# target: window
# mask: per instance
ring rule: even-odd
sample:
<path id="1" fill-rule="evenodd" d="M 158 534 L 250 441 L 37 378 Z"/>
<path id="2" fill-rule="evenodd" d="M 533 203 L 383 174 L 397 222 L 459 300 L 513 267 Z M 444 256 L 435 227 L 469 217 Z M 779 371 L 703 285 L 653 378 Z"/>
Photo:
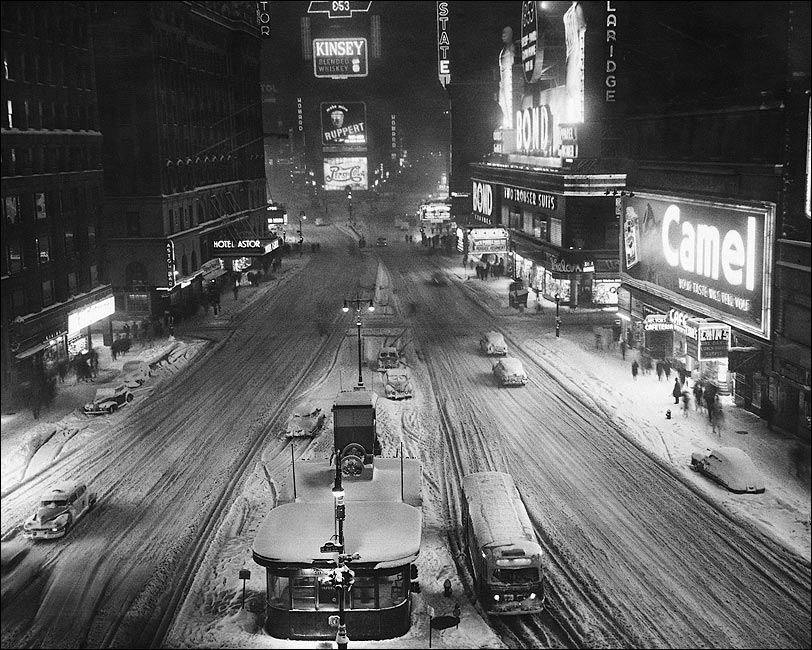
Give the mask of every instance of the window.
<path id="1" fill-rule="evenodd" d="M 28 311 L 26 306 L 25 295 L 25 291 L 21 288 L 17 288 L 12 291 L 11 300 L 11 305 L 12 315 L 17 316 L 24 315 Z"/>
<path id="2" fill-rule="evenodd" d="M 560 219 L 550 218 L 550 243 L 556 246 L 562 246 L 562 223 Z"/>
<path id="3" fill-rule="evenodd" d="M 17 195 L 4 197 L 4 216 L 7 224 L 11 225 L 21 223 L 20 204 L 20 197 Z"/>
<path id="4" fill-rule="evenodd" d="M 87 229 L 88 241 L 88 245 L 91 250 L 96 247 L 96 228 L 95 224 L 89 224 Z"/>
<path id="5" fill-rule="evenodd" d="M 42 282 L 42 301 L 43 307 L 51 306 L 54 302 L 54 283 L 52 279 L 47 279 Z"/>
<path id="6" fill-rule="evenodd" d="M 71 272 L 67 274 L 67 278 L 68 290 L 69 295 L 74 295 L 78 294 L 78 289 L 77 276 L 76 272 Z"/>
<path id="7" fill-rule="evenodd" d="M 4 79 L 10 79 L 9 62 L 8 53 L 4 49 L 3 54 L 3 71 Z"/>
<path id="8" fill-rule="evenodd" d="M 41 220 L 47 219 L 46 198 L 45 193 L 35 193 L 36 219 Z"/>
<path id="9" fill-rule="evenodd" d="M 75 236 L 73 226 L 72 224 L 66 224 L 64 228 L 65 253 L 66 257 L 73 257 L 76 251 L 75 246 Z"/>
<path id="10" fill-rule="evenodd" d="M 11 100 L 7 100 L 7 120 L 6 118 L 7 125 L 9 129 L 15 128 L 14 124 L 13 109 L 13 105 Z"/>
<path id="11" fill-rule="evenodd" d="M 269 574 L 268 579 L 268 605 L 273 608 L 287 610 L 290 606 L 290 597 L 289 578 L 285 576 L 280 576 Z"/>
<path id="12" fill-rule="evenodd" d="M 95 287 L 100 284 L 98 274 L 98 265 L 91 265 L 89 271 L 90 269 L 90 277 L 91 287 Z"/>
<path id="13" fill-rule="evenodd" d="M 38 256 L 38 264 L 44 264 L 51 261 L 50 244 L 49 236 L 46 234 L 42 234 L 36 238 L 36 244 Z"/>
<path id="14" fill-rule="evenodd" d="M 22 254 L 22 248 L 19 239 L 8 239 L 5 246 L 7 261 L 7 266 L 9 274 L 20 273 L 24 268 Z"/>
<path id="15" fill-rule="evenodd" d="M 127 236 L 137 237 L 141 235 L 140 224 L 140 212 L 127 212 L 125 216 L 126 218 L 126 232 Z"/>

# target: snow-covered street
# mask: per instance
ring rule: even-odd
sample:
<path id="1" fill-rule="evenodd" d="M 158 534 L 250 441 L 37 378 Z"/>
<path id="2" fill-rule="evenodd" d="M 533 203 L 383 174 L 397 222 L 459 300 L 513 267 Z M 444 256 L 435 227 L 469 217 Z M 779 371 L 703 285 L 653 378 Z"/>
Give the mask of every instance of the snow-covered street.
<path id="1" fill-rule="evenodd" d="M 592 326 L 612 322 L 612 313 L 564 312 L 561 338 L 553 334 L 554 305 L 520 314 L 507 306 L 507 279 L 483 281 L 469 277 L 457 256 L 441 256 L 381 230 L 393 243 L 385 249 L 359 250 L 346 227 L 318 228 L 321 252 L 299 258 L 279 277 L 246 293 L 219 318 L 203 317 L 179 327 L 173 349 L 132 405 L 107 419 L 68 415 L 56 429 L 73 433 L 50 450 L 26 458 L 30 429 L 3 425 L 3 544 L 31 546 L 19 565 L 3 579 L 2 647 L 201 647 L 306 648 L 315 644 L 274 639 L 262 630 L 266 576 L 250 555 L 255 533 L 270 509 L 291 498 L 290 444 L 298 460 L 327 459 L 332 448 L 331 418 L 317 438 L 287 440 L 282 429 L 293 408 L 305 400 L 328 412 L 336 394 L 356 381 L 356 326 L 341 311 L 342 300 L 361 290 L 373 294 L 379 310 L 364 319 L 365 383 L 378 393 L 378 426 L 385 457 L 400 450 L 423 463 L 423 543 L 418 561 L 421 593 L 413 595 L 412 630 L 404 637 L 371 643 L 351 641 L 351 647 L 426 647 L 429 638 L 428 607 L 446 616 L 458 602 L 462 609 L 460 627 L 432 631 L 432 648 L 511 647 L 808 647 L 810 643 L 810 478 L 796 476 L 795 442 L 727 401 L 724 431 L 716 437 L 702 412 L 679 413 L 667 384 L 652 374 L 633 378 L 629 368 L 635 352 L 595 348 Z M 530 621 L 489 621 L 473 600 L 458 538 L 461 475 L 491 469 L 512 473 L 548 556 L 549 612 Z M 43 487 L 56 477 L 86 480 L 99 495 L 99 503 L 65 539 L 48 545 L 23 542 L 16 535 Z M 688 468 L 691 452 L 724 445 L 746 450 L 764 476 L 767 491 L 760 495 L 729 493 Z M 522 359 L 531 377 L 527 387 L 499 389 L 477 344 L 480 331 L 503 331 L 512 355 Z M 386 400 L 372 360 L 381 345 L 398 345 L 411 368 L 415 398 L 399 402 Z M 251 570 L 243 611 L 241 569 Z M 431 282 L 438 271 L 449 280 L 445 287 Z M 452 598 L 442 596 L 445 578 L 452 582 Z"/>

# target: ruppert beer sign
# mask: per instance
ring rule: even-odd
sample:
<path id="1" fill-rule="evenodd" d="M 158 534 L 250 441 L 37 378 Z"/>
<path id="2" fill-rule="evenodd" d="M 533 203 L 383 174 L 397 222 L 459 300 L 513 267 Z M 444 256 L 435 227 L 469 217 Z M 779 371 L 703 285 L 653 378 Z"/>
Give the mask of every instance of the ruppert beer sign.
<path id="1" fill-rule="evenodd" d="M 323 101 L 320 106 L 322 130 L 322 145 L 326 146 L 335 145 L 366 145 L 367 141 L 366 132 L 366 104 L 362 102 L 328 103 Z"/>
<path id="2" fill-rule="evenodd" d="M 769 276 L 772 263 L 772 241 L 775 219 L 775 205 L 771 203 L 751 206 L 710 202 L 636 192 L 626 203 L 623 218 L 621 268 L 623 282 L 695 311 L 767 339 L 770 335 L 771 286 Z"/>
<path id="3" fill-rule="evenodd" d="M 366 77 L 368 73 L 367 39 L 363 38 L 314 38 L 313 45 L 314 76 L 318 78 L 325 78 L 342 79 L 352 77 Z"/>

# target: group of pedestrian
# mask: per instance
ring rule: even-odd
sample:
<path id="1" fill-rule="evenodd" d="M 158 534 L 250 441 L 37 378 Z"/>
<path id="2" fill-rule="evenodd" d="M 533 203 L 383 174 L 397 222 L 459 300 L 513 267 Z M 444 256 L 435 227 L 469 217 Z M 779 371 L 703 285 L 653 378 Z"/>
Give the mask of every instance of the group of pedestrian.
<path id="1" fill-rule="evenodd" d="M 659 381 L 662 381 L 664 376 L 666 381 L 669 381 L 672 368 L 670 363 L 666 360 L 657 360 L 655 367 L 656 373 Z"/>

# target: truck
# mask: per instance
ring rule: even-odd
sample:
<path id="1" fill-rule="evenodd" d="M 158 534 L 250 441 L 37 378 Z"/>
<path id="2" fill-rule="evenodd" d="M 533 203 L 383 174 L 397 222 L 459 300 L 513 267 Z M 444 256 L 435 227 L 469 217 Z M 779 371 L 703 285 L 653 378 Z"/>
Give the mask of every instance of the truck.
<path id="1" fill-rule="evenodd" d="M 334 436 L 334 449 L 337 456 L 341 458 L 342 466 L 359 462 L 366 466 L 371 465 L 375 455 L 380 455 L 381 450 L 377 435 L 376 420 L 376 404 L 377 396 L 374 392 L 363 389 L 339 392 L 332 407 Z"/>

